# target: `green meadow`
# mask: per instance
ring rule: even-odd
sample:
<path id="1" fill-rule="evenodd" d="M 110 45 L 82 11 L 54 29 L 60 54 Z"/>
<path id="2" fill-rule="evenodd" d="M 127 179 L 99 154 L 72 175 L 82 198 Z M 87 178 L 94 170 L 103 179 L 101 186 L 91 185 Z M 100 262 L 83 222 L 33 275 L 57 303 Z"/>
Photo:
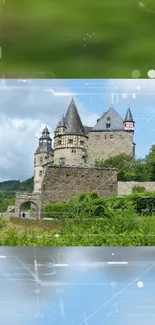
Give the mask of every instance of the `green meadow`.
<path id="1" fill-rule="evenodd" d="M 113 78 L 132 78 L 132 71 L 136 69 L 140 71 L 142 78 L 147 78 L 147 73 L 150 69 L 154 69 L 155 45 L 154 39 L 155 21 L 155 0 L 141 0 L 141 6 L 137 0 L 43 0 L 15 0 L 13 1 L 6 1 L 5 4 L 1 4 L 1 35 L 2 57 L 0 61 L 0 67 L 1 73 L 15 74 L 17 76 L 36 78 Z"/>

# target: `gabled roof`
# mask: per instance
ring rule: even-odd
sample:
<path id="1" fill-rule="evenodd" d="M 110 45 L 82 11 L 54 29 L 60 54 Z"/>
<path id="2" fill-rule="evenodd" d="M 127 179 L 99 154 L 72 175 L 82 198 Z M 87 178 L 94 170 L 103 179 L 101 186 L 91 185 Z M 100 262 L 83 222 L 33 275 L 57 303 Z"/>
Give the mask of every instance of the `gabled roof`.
<path id="1" fill-rule="evenodd" d="M 134 121 L 133 118 L 130 108 L 128 108 L 124 121 L 129 122 L 131 121 L 132 123 Z"/>
<path id="2" fill-rule="evenodd" d="M 68 108 L 65 118 L 65 123 L 67 127 L 67 128 L 65 133 L 68 134 L 87 135 L 85 133 L 85 130 L 83 126 L 78 112 L 74 101 L 73 98 L 72 99 Z"/>
<path id="3" fill-rule="evenodd" d="M 122 117 L 111 107 L 108 111 L 104 113 L 98 122 L 93 128 L 92 131 L 119 131 L 124 130 L 123 121 Z M 110 124 L 110 128 L 108 128 L 107 129 L 106 124 Z M 108 119 L 109 117 L 109 121 Z"/>

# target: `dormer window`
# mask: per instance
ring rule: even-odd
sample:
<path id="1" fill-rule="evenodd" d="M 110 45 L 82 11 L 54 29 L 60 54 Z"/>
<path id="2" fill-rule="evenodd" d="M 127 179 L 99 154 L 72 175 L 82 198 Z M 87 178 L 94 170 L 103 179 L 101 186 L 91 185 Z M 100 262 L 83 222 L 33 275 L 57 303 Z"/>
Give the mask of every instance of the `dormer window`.
<path id="1" fill-rule="evenodd" d="M 58 140 L 58 145 L 61 145 L 61 140 Z"/>

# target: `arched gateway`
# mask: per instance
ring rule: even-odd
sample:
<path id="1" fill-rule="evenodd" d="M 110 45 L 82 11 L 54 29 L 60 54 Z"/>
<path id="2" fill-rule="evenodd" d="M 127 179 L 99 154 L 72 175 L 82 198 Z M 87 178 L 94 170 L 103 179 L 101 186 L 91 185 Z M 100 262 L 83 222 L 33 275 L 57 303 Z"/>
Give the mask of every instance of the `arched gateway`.
<path id="1" fill-rule="evenodd" d="M 15 212 L 17 216 L 20 216 L 20 208 L 23 203 L 30 202 L 36 207 L 37 213 L 37 217 L 40 218 L 41 218 L 41 198 L 40 193 L 22 193 L 18 192 L 16 193 L 15 208 Z"/>

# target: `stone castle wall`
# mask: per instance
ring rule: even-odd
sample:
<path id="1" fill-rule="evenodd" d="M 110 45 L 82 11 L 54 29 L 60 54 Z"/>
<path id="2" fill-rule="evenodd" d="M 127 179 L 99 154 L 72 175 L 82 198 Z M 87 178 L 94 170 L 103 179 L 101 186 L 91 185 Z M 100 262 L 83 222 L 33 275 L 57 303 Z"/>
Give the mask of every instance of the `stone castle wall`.
<path id="1" fill-rule="evenodd" d="M 42 166 L 46 161 L 45 156 L 47 155 L 44 153 L 38 153 L 34 155 L 34 192 L 40 192 L 41 190 L 42 180 L 44 176 L 44 170 Z"/>
<path id="2" fill-rule="evenodd" d="M 93 167 L 89 168 L 81 167 L 69 167 L 49 166 L 46 171 L 45 176 L 43 182 L 41 194 L 42 203 L 43 205 L 50 202 L 64 202 L 68 201 L 71 195 L 78 195 L 82 193 L 96 190 L 101 197 L 117 196 L 117 172 L 115 169 L 97 168 Z"/>
<path id="3" fill-rule="evenodd" d="M 65 165 L 76 165 L 85 164 L 86 150 L 85 148 L 66 148 L 64 149 L 57 149 L 54 154 L 54 164 L 59 165 L 60 165 L 61 158 L 62 159 L 64 159 L 65 163 Z"/>
<path id="4" fill-rule="evenodd" d="M 132 188 L 135 186 L 145 187 L 145 190 L 149 192 L 154 192 L 155 190 L 155 182 L 118 182 L 118 195 L 128 195 L 132 194 Z"/>
<path id="5" fill-rule="evenodd" d="M 125 153 L 132 156 L 134 155 L 133 134 L 129 132 L 119 131 L 121 132 L 116 131 L 118 132 L 91 132 L 89 133 L 88 146 L 88 162 L 92 164 L 94 163 L 95 159 L 105 159 L 111 156 L 115 156 L 122 153 Z"/>

